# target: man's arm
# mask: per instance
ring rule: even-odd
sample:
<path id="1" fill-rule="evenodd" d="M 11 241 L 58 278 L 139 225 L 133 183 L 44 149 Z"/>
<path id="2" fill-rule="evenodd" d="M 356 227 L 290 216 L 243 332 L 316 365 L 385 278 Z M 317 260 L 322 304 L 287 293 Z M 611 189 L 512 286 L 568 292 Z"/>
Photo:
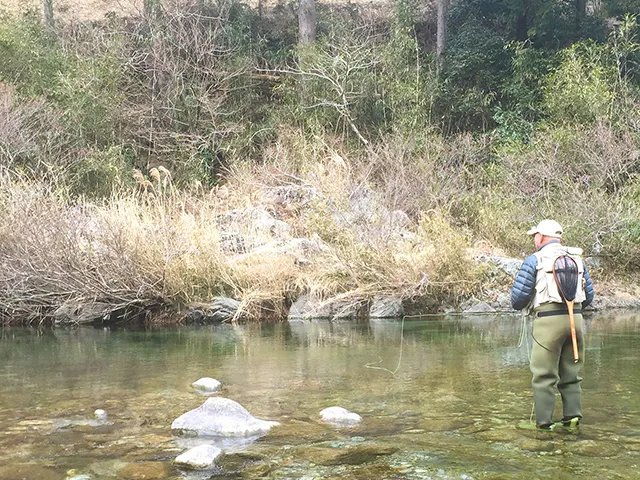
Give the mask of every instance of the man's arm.
<path id="1" fill-rule="evenodd" d="M 535 288 L 537 268 L 537 259 L 535 255 L 531 255 L 525 259 L 516 277 L 511 290 L 511 302 L 513 309 L 520 310 L 524 308 L 530 303 L 535 293 Z"/>
<path id="2" fill-rule="evenodd" d="M 584 275 L 583 277 L 585 281 L 585 299 L 582 303 L 582 307 L 584 308 L 590 305 L 594 299 L 595 293 L 592 280 L 588 272 L 586 264 L 585 265 L 583 260 L 584 268 Z"/>

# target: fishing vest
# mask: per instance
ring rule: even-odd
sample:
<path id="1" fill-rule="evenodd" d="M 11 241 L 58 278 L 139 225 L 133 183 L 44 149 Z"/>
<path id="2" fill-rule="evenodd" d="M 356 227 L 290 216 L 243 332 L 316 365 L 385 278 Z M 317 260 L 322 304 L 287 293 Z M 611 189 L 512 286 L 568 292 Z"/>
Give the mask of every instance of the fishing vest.
<path id="1" fill-rule="evenodd" d="M 565 303 L 558 289 L 553 273 L 553 265 L 556 259 L 561 256 L 568 255 L 576 262 L 578 269 L 578 285 L 575 299 L 575 303 L 583 302 L 586 298 L 585 291 L 584 268 L 584 264 L 581 257 L 582 249 L 578 248 L 564 246 L 558 243 L 551 243 L 534 253 L 537 259 L 537 266 L 535 290 L 535 294 L 531 304 L 531 308 L 535 308 L 546 303 Z"/>

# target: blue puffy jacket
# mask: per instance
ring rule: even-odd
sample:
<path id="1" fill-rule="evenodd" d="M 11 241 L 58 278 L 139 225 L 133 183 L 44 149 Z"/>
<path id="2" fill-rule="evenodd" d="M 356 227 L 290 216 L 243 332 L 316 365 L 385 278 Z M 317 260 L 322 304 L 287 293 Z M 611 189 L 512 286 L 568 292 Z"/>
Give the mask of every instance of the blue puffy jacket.
<path id="1" fill-rule="evenodd" d="M 511 292 L 511 302 L 513 309 L 520 310 L 527 306 L 533 298 L 535 293 L 535 289 L 537 266 L 537 257 L 532 254 L 526 258 L 519 271 L 515 279 Z M 595 294 L 592 281 L 585 264 L 584 268 L 585 292 L 586 299 L 582 304 L 583 309 L 592 303 Z"/>

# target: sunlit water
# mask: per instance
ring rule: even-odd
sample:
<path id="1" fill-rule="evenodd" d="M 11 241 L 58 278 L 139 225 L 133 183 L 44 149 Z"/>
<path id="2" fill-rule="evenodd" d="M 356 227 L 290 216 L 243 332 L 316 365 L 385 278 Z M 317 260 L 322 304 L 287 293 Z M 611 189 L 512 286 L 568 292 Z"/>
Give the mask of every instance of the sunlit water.
<path id="1" fill-rule="evenodd" d="M 517 346 L 521 323 L 515 316 L 457 318 L 360 323 L 330 322 L 190 328 L 137 332 L 85 329 L 42 331 L 22 329 L 0 329 L 0 479 L 177 479 L 240 478 L 317 479 L 383 479 L 640 478 L 640 374 L 640 313 L 602 313 L 587 320 L 587 346 L 582 398 L 585 418 L 579 432 L 540 433 L 516 428 L 530 419 L 532 407 L 527 345 Z M 189 385 L 201 377 L 214 377 L 225 385 L 220 395 L 237 401 L 257 417 L 282 423 L 269 434 L 249 444 L 229 447 L 218 469 L 198 473 L 182 471 L 171 462 L 189 444 L 171 435 L 170 423 L 181 414 L 202 404 L 206 399 Z M 356 428 L 337 428 L 320 423 L 318 413 L 324 408 L 338 405 L 360 414 L 364 420 Z M 94 409 L 103 408 L 109 416 L 107 425 L 91 421 Z M 562 413 L 558 397 L 556 418 Z"/>

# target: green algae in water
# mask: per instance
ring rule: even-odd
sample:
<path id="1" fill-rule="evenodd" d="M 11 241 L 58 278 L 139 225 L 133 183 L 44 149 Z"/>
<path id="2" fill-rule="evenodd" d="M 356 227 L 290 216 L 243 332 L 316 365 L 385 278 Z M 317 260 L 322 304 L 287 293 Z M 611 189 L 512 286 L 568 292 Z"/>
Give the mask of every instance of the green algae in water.
<path id="1" fill-rule="evenodd" d="M 587 354 L 584 372 L 584 421 L 578 433 L 543 433 L 517 430 L 517 424 L 528 421 L 532 403 L 526 347 L 516 348 L 520 325 L 517 317 L 462 317 L 451 320 L 405 321 L 403 336 L 400 322 L 334 323 L 318 321 L 308 323 L 188 328 L 135 332 L 86 329 L 37 331 L 24 329 L 0 329 L 0 478 L 129 478 L 133 475 L 167 479 L 248 478 L 396 479 L 639 478 L 640 424 L 637 407 L 640 380 L 635 373 L 640 354 L 640 318 L 639 314 L 602 314 L 587 321 Z M 172 461 L 188 444 L 170 435 L 170 424 L 179 415 L 202 404 L 206 398 L 190 387 L 192 382 L 207 375 L 224 383 L 220 395 L 237 401 L 257 417 L 281 422 L 271 433 L 248 444 L 229 444 L 217 470 L 190 474 L 173 466 Z M 319 411 L 336 404 L 363 416 L 361 425 L 341 429 L 320 422 Z M 96 408 L 108 412 L 108 425 L 92 422 Z M 373 363 L 394 371 L 402 348 L 402 361 L 396 374 L 365 367 Z"/>

